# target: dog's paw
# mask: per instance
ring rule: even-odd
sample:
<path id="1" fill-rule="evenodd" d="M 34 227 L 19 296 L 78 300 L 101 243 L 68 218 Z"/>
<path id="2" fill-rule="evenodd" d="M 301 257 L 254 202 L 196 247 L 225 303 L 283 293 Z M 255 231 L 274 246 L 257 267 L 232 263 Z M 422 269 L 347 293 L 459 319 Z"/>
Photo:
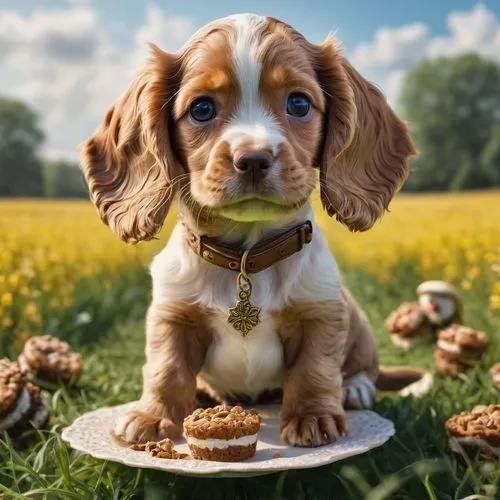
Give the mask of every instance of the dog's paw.
<path id="1" fill-rule="evenodd" d="M 174 438 L 179 437 L 182 433 L 182 425 L 175 423 L 170 419 L 138 408 L 131 410 L 119 418 L 115 426 L 114 433 L 128 443 L 143 443 L 149 441 L 158 441 L 165 438 Z"/>
<path id="2" fill-rule="evenodd" d="M 296 416 L 281 422 L 281 437 L 293 446 L 314 447 L 332 443 L 347 433 L 348 427 L 347 419 L 343 411 L 335 414 L 311 415 Z"/>
<path id="3" fill-rule="evenodd" d="M 344 394 L 343 404 L 346 409 L 368 409 L 372 408 L 374 404 L 376 391 L 374 383 L 365 372 L 361 372 L 356 375 L 348 379 L 344 380 L 343 386 Z"/>

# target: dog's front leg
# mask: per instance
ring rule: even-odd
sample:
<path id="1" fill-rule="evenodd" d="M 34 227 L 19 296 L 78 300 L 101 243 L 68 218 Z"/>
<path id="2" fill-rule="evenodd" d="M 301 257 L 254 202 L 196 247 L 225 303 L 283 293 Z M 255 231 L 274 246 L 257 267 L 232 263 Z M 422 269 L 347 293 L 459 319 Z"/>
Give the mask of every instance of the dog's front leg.
<path id="1" fill-rule="evenodd" d="M 196 389 L 196 376 L 203 364 L 207 347 L 210 342 L 208 332 L 203 321 L 205 313 L 192 305 L 176 304 L 167 304 L 157 305 L 153 304 L 148 311 L 147 324 L 146 362 L 143 368 L 143 394 L 135 407 L 120 418 L 115 427 L 115 433 L 128 442 L 141 442 L 179 436 L 182 432 L 182 420 L 191 412 L 195 403 Z"/>
<path id="2" fill-rule="evenodd" d="M 312 447 L 326 444 L 334 441 L 347 432 L 347 422 L 342 403 L 342 378 L 341 371 L 344 347 L 347 334 L 347 317 L 343 298 L 338 301 L 327 301 L 294 306 L 284 312 L 280 334 L 283 341 L 285 361 L 288 369 L 283 389 L 283 405 L 281 419 L 281 437 L 292 445 Z"/>

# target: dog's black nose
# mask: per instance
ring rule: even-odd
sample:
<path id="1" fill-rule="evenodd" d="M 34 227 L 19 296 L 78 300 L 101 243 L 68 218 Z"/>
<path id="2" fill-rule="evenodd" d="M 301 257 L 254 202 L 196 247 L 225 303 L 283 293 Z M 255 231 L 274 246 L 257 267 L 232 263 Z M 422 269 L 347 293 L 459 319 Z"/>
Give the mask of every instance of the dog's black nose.
<path id="1" fill-rule="evenodd" d="M 258 179 L 264 177 L 272 165 L 273 161 L 272 155 L 266 151 L 249 151 L 234 155 L 233 163 L 235 169 L 238 173 L 252 175 L 254 179 Z"/>

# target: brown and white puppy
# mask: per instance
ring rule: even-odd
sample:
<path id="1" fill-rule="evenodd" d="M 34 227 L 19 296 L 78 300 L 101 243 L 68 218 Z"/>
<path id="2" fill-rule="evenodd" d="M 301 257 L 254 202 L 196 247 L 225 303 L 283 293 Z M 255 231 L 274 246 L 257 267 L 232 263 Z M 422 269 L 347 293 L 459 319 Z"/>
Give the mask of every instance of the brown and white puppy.
<path id="1" fill-rule="evenodd" d="M 178 53 L 166 53 L 154 46 L 152 59 L 107 113 L 101 126 L 84 144 L 83 166 L 93 199 L 102 218 L 122 240 L 133 243 L 153 238 L 161 227 L 173 199 L 177 200 L 181 222 L 175 227 L 167 246 L 152 262 L 153 298 L 147 317 L 147 339 L 143 394 L 135 409 L 119 421 L 115 432 L 130 442 L 180 434 L 183 419 L 193 408 L 199 387 L 216 399 L 226 401 L 245 397 L 251 402 L 275 389 L 283 389 L 282 437 L 293 445 L 314 446 L 332 442 L 348 430 L 343 401 L 349 407 L 371 406 L 375 381 L 388 388 L 401 385 L 400 373 L 380 375 L 373 333 L 357 304 L 341 284 L 336 263 L 319 228 L 313 221 L 314 237 L 301 251 L 252 276 L 252 302 L 261 308 L 261 323 L 245 338 L 227 322 L 227 311 L 236 302 L 235 272 L 210 264 L 193 252 L 186 242 L 186 226 L 196 234 L 209 236 L 243 250 L 314 217 L 309 200 L 317 181 L 315 166 L 319 167 L 321 198 L 326 211 L 354 231 L 367 231 L 384 212 L 397 189 L 408 176 L 407 161 L 416 152 L 405 125 L 394 113 L 379 90 L 365 79 L 345 60 L 332 36 L 315 46 L 290 26 L 274 18 L 245 14 L 217 20 L 198 31 Z"/>

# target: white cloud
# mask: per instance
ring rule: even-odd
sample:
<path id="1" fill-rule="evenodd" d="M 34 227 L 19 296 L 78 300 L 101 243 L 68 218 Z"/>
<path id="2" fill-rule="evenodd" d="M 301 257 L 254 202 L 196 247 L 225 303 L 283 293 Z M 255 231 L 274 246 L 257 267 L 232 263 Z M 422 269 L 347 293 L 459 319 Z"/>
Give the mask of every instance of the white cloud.
<path id="1" fill-rule="evenodd" d="M 430 34 L 426 25 L 422 23 L 415 23 L 396 28 L 384 27 L 378 28 L 371 43 L 360 43 L 351 56 L 351 62 L 357 67 L 361 67 L 367 69 L 380 68 L 400 64 L 410 64 L 420 57 L 428 42 Z"/>
<path id="2" fill-rule="evenodd" d="M 68 7 L 56 9 L 42 8 L 24 16 L 14 10 L 0 9 L 0 94 L 10 95 L 27 101 L 39 111 L 48 140 L 44 151 L 47 156 L 78 159 L 78 145 L 91 134 L 103 117 L 106 109 L 128 85 L 136 72 L 147 56 L 147 42 L 154 42 L 166 50 L 177 50 L 193 31 L 194 21 L 188 17 L 170 16 L 152 3 L 146 7 L 146 22 L 132 34 L 132 49 L 117 45 L 108 37 L 106 28 L 100 20 L 97 10 L 88 2 L 72 1 Z"/>
<path id="3" fill-rule="evenodd" d="M 381 27 L 376 31 L 372 41 L 363 43 L 356 47 L 348 57 L 359 71 L 366 77 L 377 83 L 385 92 L 389 101 L 393 104 L 397 104 L 397 99 L 408 68 L 424 57 L 453 56 L 472 51 L 476 52 L 485 57 L 500 62 L 500 19 L 482 3 L 478 3 L 470 11 L 454 12 L 449 13 L 447 21 L 448 33 L 444 36 L 433 36 L 426 25 L 418 22 L 395 28 Z"/>
<path id="4" fill-rule="evenodd" d="M 138 48 L 144 47 L 150 42 L 154 43 L 166 50 L 173 50 L 179 48 L 193 32 L 193 19 L 186 16 L 170 16 L 160 8 L 153 4 L 149 4 L 146 13 L 146 24 L 142 25 L 135 31 L 134 38 L 135 46 Z"/>
<path id="5" fill-rule="evenodd" d="M 493 60 L 500 61 L 500 20 L 483 4 L 479 3 L 469 12 L 454 12 L 449 15 L 448 20 L 449 35 L 434 38 L 429 44 L 426 51 L 426 55 L 431 56 L 452 56 L 469 51 L 475 51 Z"/>

